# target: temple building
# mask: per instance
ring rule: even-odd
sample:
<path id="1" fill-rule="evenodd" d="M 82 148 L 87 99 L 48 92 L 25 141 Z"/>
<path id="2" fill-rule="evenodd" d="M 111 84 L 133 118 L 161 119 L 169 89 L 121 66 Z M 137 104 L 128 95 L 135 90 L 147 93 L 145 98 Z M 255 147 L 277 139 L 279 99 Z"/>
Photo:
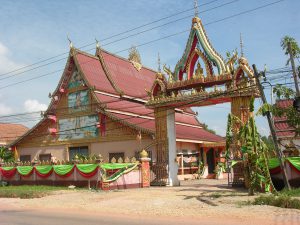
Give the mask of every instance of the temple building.
<path id="1" fill-rule="evenodd" d="M 141 64 L 141 60 L 137 51 L 131 51 L 128 60 L 103 50 L 97 45 L 95 56 L 71 47 L 69 55 L 64 71 L 55 91 L 50 95 L 51 101 L 49 106 L 40 122 L 38 123 L 23 136 L 12 143 L 12 149 L 16 151 L 17 156 L 21 161 L 44 160 L 49 160 L 54 157 L 58 160 L 72 160 L 77 155 L 101 155 L 107 161 L 122 159 L 134 156 L 138 157 L 138 152 L 146 148 L 154 164 L 156 159 L 155 146 L 155 122 L 153 109 L 146 108 L 145 104 L 149 98 L 149 91 L 152 87 L 154 81 L 161 73 L 145 67 Z M 224 138 L 206 131 L 198 120 L 191 108 L 175 109 L 176 125 L 176 134 L 177 160 L 179 164 L 179 174 L 196 172 L 200 157 L 206 165 L 209 173 L 213 173 L 217 161 L 224 149 Z"/>

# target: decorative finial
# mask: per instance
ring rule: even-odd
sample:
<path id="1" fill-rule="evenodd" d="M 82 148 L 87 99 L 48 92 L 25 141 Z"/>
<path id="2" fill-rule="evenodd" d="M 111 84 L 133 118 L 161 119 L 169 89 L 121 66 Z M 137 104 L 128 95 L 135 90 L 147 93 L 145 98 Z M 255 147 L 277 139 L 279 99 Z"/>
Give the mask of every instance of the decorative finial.
<path id="1" fill-rule="evenodd" d="M 68 38 L 70 48 L 73 48 L 73 44 L 69 37 L 69 35 L 67 35 L 67 40 Z"/>
<path id="2" fill-rule="evenodd" d="M 194 0 L 194 7 L 195 13 L 195 17 L 198 17 L 198 0 Z"/>
<path id="3" fill-rule="evenodd" d="M 160 55 L 158 52 L 158 72 L 161 73 L 161 64 Z"/>
<path id="4" fill-rule="evenodd" d="M 245 56 L 244 55 L 243 48 L 244 47 L 243 44 L 242 33 L 240 33 L 240 43 L 241 53 L 241 57 Z"/>
<path id="5" fill-rule="evenodd" d="M 96 49 L 100 48 L 100 46 L 99 42 L 95 37 L 96 45 Z"/>

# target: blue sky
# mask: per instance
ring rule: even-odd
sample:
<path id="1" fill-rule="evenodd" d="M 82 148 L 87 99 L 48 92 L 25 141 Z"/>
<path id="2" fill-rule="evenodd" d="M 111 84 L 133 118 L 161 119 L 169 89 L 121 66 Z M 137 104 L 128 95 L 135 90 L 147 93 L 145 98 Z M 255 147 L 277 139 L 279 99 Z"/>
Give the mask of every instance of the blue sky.
<path id="1" fill-rule="evenodd" d="M 171 34 L 185 30 L 190 29 L 193 10 L 129 33 L 130 34 L 180 18 L 191 15 L 189 18 L 158 28 L 140 35 L 107 45 L 107 43 L 128 35 L 122 35 L 105 41 L 101 41 L 110 36 L 161 18 L 193 7 L 194 0 L 101 0 L 96 1 L 88 0 L 40 1 L 36 0 L 18 1 L 10 1 L 0 0 L 0 26 L 1 30 L 0 39 L 0 74 L 4 73 L 65 52 L 69 50 L 67 36 L 69 36 L 76 48 L 95 42 L 96 37 L 105 49 L 122 56 L 127 57 L 128 51 L 118 52 L 134 45 L 138 45 Z M 244 52 L 251 66 L 254 62 L 262 70 L 265 63 L 271 69 L 285 66 L 286 57 L 280 47 L 280 39 L 285 35 L 293 36 L 296 40 L 300 41 L 300 15 L 298 11 L 300 7 L 300 1 L 294 0 L 286 0 L 277 4 L 224 21 L 204 26 L 212 44 L 219 53 L 225 57 L 226 52 L 239 48 L 239 38 L 241 32 L 244 40 Z M 62 59 L 61 61 L 21 74 L 5 79 L 8 75 L 0 77 L 0 115 L 19 113 L 44 109 L 49 102 L 48 93 L 54 90 L 61 75 L 60 71 L 39 79 L 6 88 L 1 87 L 47 73 L 58 70 L 63 69 L 65 64 L 65 55 L 52 60 Z M 143 64 L 148 67 L 157 69 L 157 54 L 160 53 L 162 63 L 169 65 L 173 68 L 183 52 L 188 36 L 188 32 L 138 48 L 139 49 Z M 205 24 L 227 17 L 234 14 L 276 1 L 277 0 L 239 0 L 221 8 L 201 13 L 201 11 L 232 1 L 230 0 L 220 0 L 208 5 L 199 7 L 199 16 Z M 202 107 L 195 110 L 199 112 L 200 121 L 206 123 L 220 134 L 224 136 L 227 115 L 230 111 L 230 104 L 223 104 L 212 107 Z M 264 134 L 269 133 L 265 118 L 257 118 L 260 130 Z M 199 6 L 212 0 L 199 0 Z M 96 46 L 92 45 L 82 50 L 87 50 Z M 33 124 L 27 122 L 28 127 Z M 89 52 L 94 53 L 94 48 Z M 257 107 L 261 103 L 257 101 Z"/>

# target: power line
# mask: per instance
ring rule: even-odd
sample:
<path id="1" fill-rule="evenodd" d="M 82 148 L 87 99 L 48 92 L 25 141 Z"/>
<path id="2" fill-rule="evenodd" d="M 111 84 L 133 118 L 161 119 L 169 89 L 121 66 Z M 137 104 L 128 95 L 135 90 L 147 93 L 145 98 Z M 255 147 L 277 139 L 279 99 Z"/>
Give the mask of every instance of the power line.
<path id="1" fill-rule="evenodd" d="M 229 90 L 222 93 L 218 93 L 210 96 L 210 97 L 200 100 L 194 100 L 181 105 L 181 107 L 186 107 L 189 105 L 194 104 L 198 104 L 207 100 L 217 97 L 222 96 L 225 94 L 235 93 L 242 90 L 246 89 L 246 90 L 256 86 L 255 84 L 247 87 L 245 87 L 233 90 Z M 111 121 L 111 123 L 120 122 L 132 119 L 134 117 L 131 117 L 127 118 L 119 119 L 116 121 Z M 121 125 L 111 129 L 107 129 L 106 132 L 109 131 L 117 129 L 120 129 L 120 127 L 126 126 L 128 125 L 121 124 Z M 142 114 L 137 117 L 142 119 L 144 118 L 140 118 L 154 113 L 152 112 L 150 113 Z M 93 125 L 90 125 L 78 128 L 77 129 L 92 127 L 96 126 L 96 124 L 91 124 Z M 147 120 L 142 122 L 134 124 L 135 125 L 139 125 L 150 122 Z M 74 130 L 75 129 L 66 129 L 68 130 L 63 130 L 56 133 L 59 134 L 62 132 Z M 48 133 L 44 134 L 40 136 L 47 136 L 50 134 Z M 175 112 L 167 113 L 168 116 L 176 112 L 174 111 Z M 38 137 L 41 135 L 37 135 L 34 137 Z M 156 118 L 162 117 L 164 116 L 159 116 Z M 23 135 L 19 137 L 23 137 L 25 135 Z M 171 107 L 166 107 L 169 108 L 173 108 Z M 106 125 L 108 124 L 107 122 Z M 143 127 L 142 129 L 144 129 Z"/>
<path id="2" fill-rule="evenodd" d="M 106 38 L 99 40 L 102 42 L 118 36 L 122 35 L 149 25 L 154 24 L 156 23 L 172 17 L 177 16 L 184 13 L 189 11 L 194 10 L 194 7 L 186 10 L 181 11 L 170 15 L 153 21 L 130 29 L 113 35 Z M 21 70 L 24 69 L 34 66 L 39 64 L 56 58 L 67 54 L 70 52 L 63 52 L 65 53 L 61 53 L 55 56 L 50 57 L 36 62 L 26 66 L 1 74 L 0 75 L 1 76 L 7 75 Z M 220 0 L 214 0 L 200 5 L 201 6 L 203 6 L 211 4 Z M 90 46 L 95 44 L 95 42 L 92 42 L 94 43 L 87 44 L 83 46 L 79 47 L 79 49 L 82 49 Z M 47 65 L 60 61 L 66 58 L 62 58 L 62 59 L 57 60 L 50 63 L 44 64 Z M 31 69 L 20 73 L 22 73 L 27 72 L 33 70 Z M 40 67 L 36 67 L 34 68 L 38 68 Z"/>
<path id="3" fill-rule="evenodd" d="M 99 103 L 91 103 L 83 106 L 90 106 L 88 107 L 96 106 L 107 105 L 105 104 L 116 103 L 122 101 L 127 101 L 129 102 L 133 100 L 133 101 L 138 99 L 147 97 L 147 95 L 143 95 L 141 96 L 137 96 L 131 99 L 123 98 L 118 98 L 115 100 L 108 101 L 104 101 Z M 41 113 L 42 112 L 47 112 L 45 111 L 40 110 L 42 111 L 28 112 L 17 114 L 13 114 L 0 116 L 0 120 L 2 118 L 6 118 L 25 115 L 25 116 L 33 114 Z M 62 110 L 74 109 L 73 108 L 68 106 L 66 107 L 61 107 L 53 110 L 57 111 L 55 112 Z M 126 109 L 141 107 L 145 107 L 143 103 L 136 103 L 140 105 L 130 107 L 126 107 Z M 71 113 L 58 113 L 61 115 L 68 115 Z M 117 110 L 122 108 L 114 108 L 114 110 Z"/>
<path id="4" fill-rule="evenodd" d="M 233 18 L 238 16 L 252 12 L 272 5 L 277 4 L 280 2 L 284 1 L 285 0 L 281 0 L 274 2 L 257 7 L 249 10 L 246 10 L 242 12 L 226 17 L 222 19 L 217 20 L 204 24 L 206 26 L 216 23 Z M 158 41 L 182 34 L 187 32 L 191 30 L 189 29 L 187 30 L 186 30 L 175 33 L 147 42 L 138 45 L 135 47 L 139 47 L 147 45 Z M 14 83 L 4 86 L 0 87 L 0 90 L 8 87 L 16 85 L 22 83 L 30 81 L 36 79 L 50 75 L 59 71 L 63 71 L 61 70 L 63 69 L 56 71 L 42 75 L 26 80 L 21 81 L 16 83 Z M 130 50 L 130 48 L 126 48 L 126 49 L 121 50 L 114 53 L 115 54 L 126 51 Z"/>

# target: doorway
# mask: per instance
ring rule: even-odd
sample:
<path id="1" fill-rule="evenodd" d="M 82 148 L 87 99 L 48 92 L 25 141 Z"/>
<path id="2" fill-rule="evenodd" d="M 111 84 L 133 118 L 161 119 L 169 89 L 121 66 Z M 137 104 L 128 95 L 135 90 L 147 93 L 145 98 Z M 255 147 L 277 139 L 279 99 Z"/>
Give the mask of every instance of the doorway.
<path id="1" fill-rule="evenodd" d="M 208 167 L 208 173 L 210 174 L 214 173 L 215 168 L 215 164 L 214 149 L 212 148 L 208 150 L 206 154 L 207 161 Z"/>

